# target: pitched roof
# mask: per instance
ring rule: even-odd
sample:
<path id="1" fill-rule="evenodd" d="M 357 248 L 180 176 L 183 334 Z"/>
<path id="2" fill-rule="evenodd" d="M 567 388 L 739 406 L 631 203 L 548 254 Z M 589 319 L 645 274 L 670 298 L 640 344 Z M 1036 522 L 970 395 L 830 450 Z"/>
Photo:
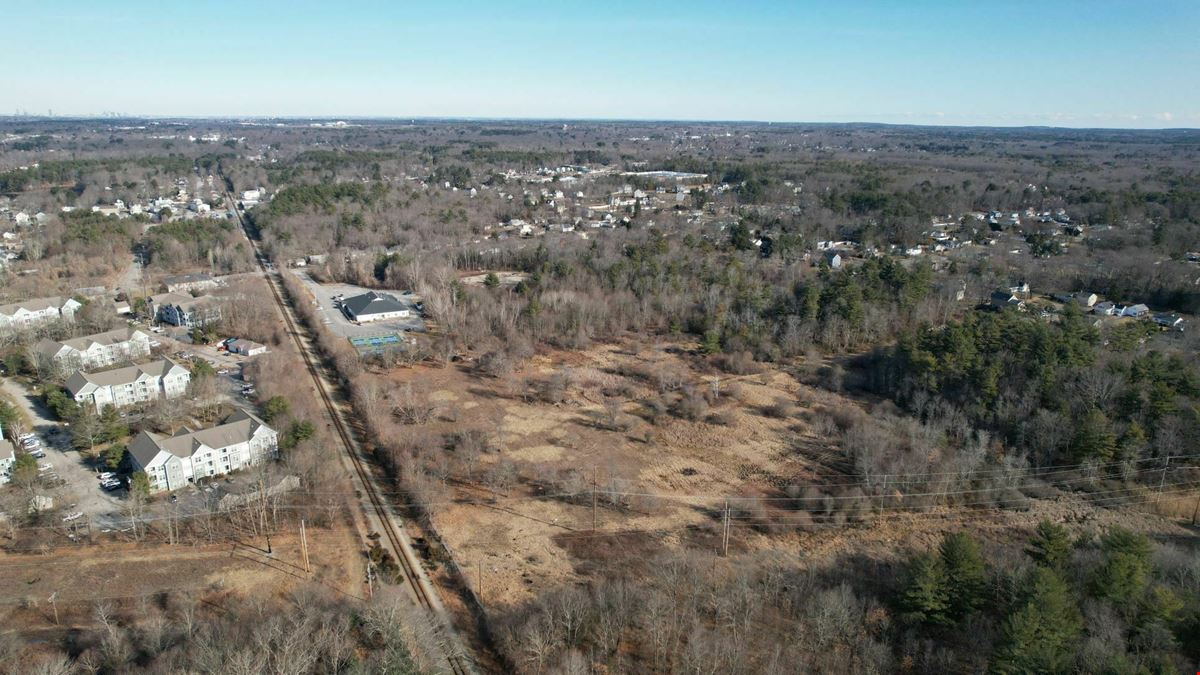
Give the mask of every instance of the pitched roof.
<path id="1" fill-rule="evenodd" d="M 163 279 L 163 283 L 167 285 L 171 285 L 179 283 L 214 282 L 215 280 L 209 273 L 195 273 L 193 274 L 187 274 L 167 276 Z"/>
<path id="2" fill-rule="evenodd" d="M 196 298 L 188 294 L 174 293 L 169 292 L 160 294 L 153 295 L 149 298 L 152 304 L 156 306 L 168 304 L 180 304 L 190 302 Z"/>
<path id="3" fill-rule="evenodd" d="M 102 346 L 109 346 L 129 341 L 137 334 L 147 335 L 136 328 L 126 327 L 88 336 L 73 338 L 57 342 L 46 340 L 40 341 L 36 347 L 38 352 L 52 356 L 60 351 L 63 346 L 79 351 L 85 351 L 96 343 Z"/>
<path id="4" fill-rule="evenodd" d="M 346 299 L 343 304 L 354 316 L 361 316 L 404 311 L 409 308 L 390 294 L 369 291 L 363 294 Z"/>
<path id="5" fill-rule="evenodd" d="M 6 439 L 0 438 L 0 460 L 9 459 L 15 459 L 15 448 L 11 442 Z"/>
<path id="6" fill-rule="evenodd" d="M 71 298 L 63 298 L 59 296 L 27 300 L 0 306 L 0 314 L 7 315 L 12 315 L 21 309 L 32 312 L 44 310 L 52 307 L 61 309 Z"/>
<path id="7" fill-rule="evenodd" d="M 148 466 L 158 456 L 159 452 L 165 452 L 183 458 L 189 458 L 202 447 L 218 449 L 250 441 L 261 428 L 271 429 L 263 421 L 247 411 L 240 410 L 227 417 L 221 425 L 195 431 L 185 430 L 172 436 L 167 436 L 145 431 L 141 432 L 128 446 L 130 452 L 141 466 Z"/>
<path id="8" fill-rule="evenodd" d="M 97 387 L 102 387 L 125 384 L 135 381 L 144 376 L 162 378 L 177 371 L 187 373 L 186 369 L 169 359 L 164 358 L 158 361 L 102 371 L 90 374 L 77 371 L 67 380 L 66 387 L 73 396 L 77 395 L 86 385 L 90 384 Z"/>

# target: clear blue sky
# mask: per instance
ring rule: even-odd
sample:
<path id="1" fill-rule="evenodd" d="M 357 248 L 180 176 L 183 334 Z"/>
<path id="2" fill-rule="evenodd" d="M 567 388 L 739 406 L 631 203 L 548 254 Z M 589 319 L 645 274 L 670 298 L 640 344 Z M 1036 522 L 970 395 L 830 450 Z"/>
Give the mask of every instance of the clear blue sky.
<path id="1" fill-rule="evenodd" d="M 0 42 L 0 114 L 22 109 L 33 113 L 90 114 L 108 111 L 152 115 L 243 116 L 427 116 L 687 119 L 1137 127 L 1200 127 L 1200 0 L 903 0 L 803 2 L 611 1 L 374 2 L 107 0 L 0 0 L 6 30 Z"/>

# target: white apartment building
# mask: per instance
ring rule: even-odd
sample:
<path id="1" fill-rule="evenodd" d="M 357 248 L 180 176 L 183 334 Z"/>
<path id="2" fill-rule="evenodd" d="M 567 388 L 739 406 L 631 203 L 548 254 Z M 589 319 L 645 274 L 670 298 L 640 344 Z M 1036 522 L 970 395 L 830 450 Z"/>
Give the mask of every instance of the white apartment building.
<path id="1" fill-rule="evenodd" d="M 135 328 L 122 328 L 103 333 L 60 341 L 43 340 L 36 345 L 35 350 L 37 356 L 53 362 L 60 367 L 85 370 L 102 368 L 117 363 L 141 359 L 149 356 L 151 349 L 151 338 L 149 334 Z"/>
<path id="2" fill-rule="evenodd" d="M 227 418 L 221 425 L 197 431 L 184 430 L 171 437 L 144 431 L 140 432 L 128 446 L 134 469 L 147 473 L 152 492 L 175 490 L 192 483 L 197 479 L 226 474 L 258 463 L 275 456 L 277 449 L 277 432 L 249 412 L 239 411 Z"/>
<path id="3" fill-rule="evenodd" d="M 3 429 L 0 425 L 0 485 L 7 484 L 10 480 L 11 476 L 11 472 L 15 462 L 15 447 L 8 439 L 4 438 Z"/>
<path id="4" fill-rule="evenodd" d="M 72 298 L 50 297 L 24 301 L 0 306 L 0 328 L 23 329 L 32 327 L 57 320 L 73 321 L 75 312 L 83 306 Z"/>
<path id="5" fill-rule="evenodd" d="M 98 412 L 109 406 L 120 408 L 164 398 L 176 398 L 185 395 L 191 375 L 187 369 L 168 359 L 88 374 L 78 370 L 67 380 L 66 389 L 75 401 L 81 405 L 89 406 Z"/>

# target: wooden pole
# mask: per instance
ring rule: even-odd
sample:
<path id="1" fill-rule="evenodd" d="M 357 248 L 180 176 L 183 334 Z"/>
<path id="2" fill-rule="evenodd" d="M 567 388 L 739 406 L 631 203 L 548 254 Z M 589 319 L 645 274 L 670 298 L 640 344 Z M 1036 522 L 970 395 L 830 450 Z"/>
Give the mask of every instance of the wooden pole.
<path id="1" fill-rule="evenodd" d="M 728 498 L 725 501 L 723 512 L 722 550 L 722 556 L 726 558 L 728 553 L 729 531 L 730 524 L 729 517 L 730 516 Z"/>
<path id="2" fill-rule="evenodd" d="M 52 604 L 54 615 L 54 620 L 56 625 L 60 624 L 59 623 L 59 615 L 57 609 L 57 601 L 56 603 L 57 590 L 49 596 L 48 600 Z"/>
<path id="3" fill-rule="evenodd" d="M 1168 455 L 1165 462 L 1160 481 L 1159 492 L 1161 494 L 1163 490 L 1165 484 L 1165 480 L 1166 474 L 1168 470 L 1171 459 L 1171 455 Z"/>
<path id="4" fill-rule="evenodd" d="M 1193 527 L 1197 525 L 1198 516 L 1200 516 L 1200 491 L 1198 491 L 1195 505 L 1192 516 L 1191 523 Z"/>
<path id="5" fill-rule="evenodd" d="M 310 563 L 306 537 L 305 522 L 302 518 L 300 525 L 301 542 L 302 552 L 306 574 L 311 574 Z"/>
<path id="6" fill-rule="evenodd" d="M 592 531 L 596 531 L 597 521 L 597 470 L 594 466 L 593 473 L 592 507 Z"/>
<path id="7" fill-rule="evenodd" d="M 483 567 L 481 559 L 477 561 L 477 599 L 482 606 L 483 600 Z"/>

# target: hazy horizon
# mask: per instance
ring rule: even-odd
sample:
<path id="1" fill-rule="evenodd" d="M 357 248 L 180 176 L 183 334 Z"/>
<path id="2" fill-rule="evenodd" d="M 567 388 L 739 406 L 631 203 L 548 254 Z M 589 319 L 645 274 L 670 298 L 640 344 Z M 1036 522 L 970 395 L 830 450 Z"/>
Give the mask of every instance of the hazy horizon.
<path id="1" fill-rule="evenodd" d="M 937 0 L 898 4 L 873 0 L 837 7 L 769 0 L 733 7 L 705 0 L 693 3 L 566 5 L 551 12 L 533 2 L 398 6 L 364 0 L 302 8 L 276 1 L 244 6 L 231 0 L 165 7 L 145 0 L 122 0 L 100 7 L 77 0 L 62 0 L 10 9 L 11 37 L 0 45 L 0 58 L 19 65 L 0 94 L 0 111 L 89 118 L 113 111 L 139 117 L 457 119 L 719 121 L 798 123 L 876 123 L 951 126 L 1099 128 L 1200 128 L 1200 45 L 1200 3 L 1175 0 L 1148 5 L 1124 1 L 977 4 Z"/>

